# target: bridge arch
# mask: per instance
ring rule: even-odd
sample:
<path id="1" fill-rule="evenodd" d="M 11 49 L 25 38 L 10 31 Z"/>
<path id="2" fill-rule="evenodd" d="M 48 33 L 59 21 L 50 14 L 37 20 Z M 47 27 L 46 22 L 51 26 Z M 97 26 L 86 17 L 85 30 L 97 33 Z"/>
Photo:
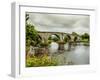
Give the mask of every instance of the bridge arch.
<path id="1" fill-rule="evenodd" d="M 50 36 L 49 34 L 48 40 L 54 40 L 52 41 L 56 42 L 60 40 L 60 36 L 57 34 L 51 34 Z"/>

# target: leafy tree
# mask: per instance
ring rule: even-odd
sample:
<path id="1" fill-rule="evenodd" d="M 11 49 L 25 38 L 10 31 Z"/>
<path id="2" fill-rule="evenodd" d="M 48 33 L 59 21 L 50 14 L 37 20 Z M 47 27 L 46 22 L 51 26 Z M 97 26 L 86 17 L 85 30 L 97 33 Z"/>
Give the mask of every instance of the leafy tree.
<path id="1" fill-rule="evenodd" d="M 88 33 L 85 33 L 81 36 L 82 40 L 88 40 L 89 42 L 89 38 L 90 38 Z"/>
<path id="2" fill-rule="evenodd" d="M 29 14 L 26 14 L 25 18 L 26 16 L 26 22 L 27 22 L 29 18 Z"/>
<path id="3" fill-rule="evenodd" d="M 42 38 L 40 37 L 37 31 L 34 27 L 33 25 L 29 24 L 27 24 L 26 27 L 26 45 L 38 46 L 41 41 Z M 28 42 L 29 41 L 31 42 Z"/>

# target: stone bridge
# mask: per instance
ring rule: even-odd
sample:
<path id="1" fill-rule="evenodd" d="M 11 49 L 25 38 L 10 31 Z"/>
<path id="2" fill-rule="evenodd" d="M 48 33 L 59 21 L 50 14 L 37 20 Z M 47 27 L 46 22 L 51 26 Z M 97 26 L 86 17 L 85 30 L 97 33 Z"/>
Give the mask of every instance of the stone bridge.
<path id="1" fill-rule="evenodd" d="M 68 43 L 68 50 L 72 49 L 71 48 L 71 46 L 74 42 L 73 41 L 75 36 L 72 35 L 72 34 L 61 32 L 46 32 L 38 31 L 39 36 L 43 39 L 41 40 L 48 40 L 48 38 L 52 35 L 58 35 L 60 37 L 60 41 L 63 42 L 64 37 L 68 35 L 69 35 L 71 39 Z M 32 54 L 33 51 L 32 50 L 34 50 L 36 54 L 48 53 L 48 48 L 35 48 L 33 49 L 33 47 L 30 47 L 30 51 Z M 64 43 L 59 43 L 58 41 L 57 45 L 58 43 L 58 50 L 60 51 L 64 51 L 65 50 Z M 80 41 L 76 41 L 79 43 L 80 43 Z"/>
<path id="2" fill-rule="evenodd" d="M 44 31 L 46 32 L 38 31 L 39 36 L 43 39 L 41 40 L 48 40 L 48 38 L 52 35 L 58 35 L 60 37 L 60 41 L 63 41 L 64 37 L 68 35 L 70 36 L 71 40 L 69 40 L 73 42 L 75 37 L 74 35 L 68 33 L 62 32 L 48 32 Z M 80 37 L 78 35 L 77 38 L 78 42 L 80 42 Z"/>
<path id="3" fill-rule="evenodd" d="M 65 38 L 63 37 L 69 33 L 59 32 L 44 32 L 38 31 L 38 33 L 42 39 L 48 40 L 48 38 L 52 35 L 59 35 L 61 41 Z"/>

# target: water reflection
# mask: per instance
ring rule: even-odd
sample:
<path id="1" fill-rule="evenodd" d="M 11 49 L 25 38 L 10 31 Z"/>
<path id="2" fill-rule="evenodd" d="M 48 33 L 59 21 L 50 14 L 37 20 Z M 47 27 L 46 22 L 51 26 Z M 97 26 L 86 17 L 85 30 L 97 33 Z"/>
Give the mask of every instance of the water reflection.
<path id="1" fill-rule="evenodd" d="M 89 46 L 80 45 L 74 46 L 73 45 L 70 51 L 66 50 L 68 49 L 68 44 L 63 45 L 65 46 L 65 50 L 63 52 L 59 52 L 58 49 L 58 44 L 54 42 L 52 42 L 49 49 L 50 53 L 50 56 L 53 57 L 57 58 L 57 59 L 59 63 L 59 65 L 73 64 L 77 65 L 82 64 L 89 64 Z"/>

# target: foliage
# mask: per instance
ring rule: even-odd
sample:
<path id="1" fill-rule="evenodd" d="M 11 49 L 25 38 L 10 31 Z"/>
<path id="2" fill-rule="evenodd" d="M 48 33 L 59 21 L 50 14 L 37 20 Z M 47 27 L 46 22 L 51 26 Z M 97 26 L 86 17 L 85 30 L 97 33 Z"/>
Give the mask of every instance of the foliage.
<path id="1" fill-rule="evenodd" d="M 60 40 L 56 37 L 55 36 L 52 40 L 55 42 L 59 41 Z"/>
<path id="2" fill-rule="evenodd" d="M 74 42 L 77 41 L 77 36 L 74 36 Z"/>
<path id="3" fill-rule="evenodd" d="M 60 39 L 59 35 L 55 34 L 51 35 L 48 39 L 49 40 L 51 40 L 55 42 L 59 41 Z"/>
<path id="4" fill-rule="evenodd" d="M 40 35 L 39 37 L 37 30 L 34 28 L 34 26 L 30 24 L 26 24 L 26 46 L 32 45 L 33 46 L 37 46 L 41 41 Z"/>
<path id="5" fill-rule="evenodd" d="M 27 54 L 29 50 L 31 45 L 34 46 L 38 46 L 41 41 L 41 40 L 40 36 L 39 36 L 37 31 L 33 25 L 29 24 L 26 22 L 26 55 Z M 29 19 L 29 15 L 27 13 L 26 17 L 26 21 Z"/>
<path id="6" fill-rule="evenodd" d="M 89 37 L 90 38 L 88 33 L 84 33 L 81 37 L 83 41 L 89 41 Z"/>
<path id="7" fill-rule="evenodd" d="M 47 42 L 41 42 L 40 45 L 40 47 L 46 47 L 50 44 Z"/>
<path id="8" fill-rule="evenodd" d="M 51 44 L 52 40 L 48 40 L 48 43 Z"/>
<path id="9" fill-rule="evenodd" d="M 72 32 L 73 37 L 74 36 L 78 36 L 78 35 L 76 32 Z"/>
<path id="10" fill-rule="evenodd" d="M 71 38 L 70 34 L 67 34 L 64 39 L 65 42 L 69 42 L 71 39 Z"/>
<path id="11" fill-rule="evenodd" d="M 65 43 L 68 42 L 68 37 L 66 36 L 65 35 L 64 40 Z"/>
<path id="12" fill-rule="evenodd" d="M 26 14 L 26 22 L 29 18 L 29 14 Z"/>
<path id="13" fill-rule="evenodd" d="M 34 27 L 34 26 L 30 24 L 26 24 L 26 39 L 28 40 L 32 40 L 36 41 L 37 36 L 37 32 Z"/>
<path id="14" fill-rule="evenodd" d="M 34 25 L 33 27 L 33 25 L 28 23 L 27 21 L 29 20 L 29 14 L 26 14 L 25 19 L 26 17 L 26 46 L 29 47 L 30 45 L 35 46 L 39 46 L 37 45 L 41 42 L 41 38 L 38 34 L 37 30 L 36 30 Z"/>
<path id="15" fill-rule="evenodd" d="M 58 64 L 56 59 L 51 59 L 49 56 L 45 55 L 41 57 L 31 56 L 33 57 L 28 57 L 26 61 L 26 67 L 34 67 L 47 66 L 56 66 Z"/>

